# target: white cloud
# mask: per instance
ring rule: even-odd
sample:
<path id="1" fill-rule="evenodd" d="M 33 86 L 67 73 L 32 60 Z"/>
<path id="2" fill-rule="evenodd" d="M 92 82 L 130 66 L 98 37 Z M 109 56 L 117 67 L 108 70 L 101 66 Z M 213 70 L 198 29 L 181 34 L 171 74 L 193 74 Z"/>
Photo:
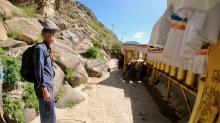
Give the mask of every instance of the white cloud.
<path id="1" fill-rule="evenodd" d="M 143 37 L 145 33 L 143 32 L 137 32 L 133 34 L 133 37 L 137 39 L 139 39 L 143 38 Z"/>

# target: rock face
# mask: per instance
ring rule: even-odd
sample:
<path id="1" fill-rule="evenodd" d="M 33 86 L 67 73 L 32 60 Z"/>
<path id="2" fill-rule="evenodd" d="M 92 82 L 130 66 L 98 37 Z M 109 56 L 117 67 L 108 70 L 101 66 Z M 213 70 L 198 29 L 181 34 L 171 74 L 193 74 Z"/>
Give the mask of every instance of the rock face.
<path id="1" fill-rule="evenodd" d="M 4 41 L 8 39 L 7 33 L 2 22 L 0 20 L 0 41 Z"/>
<path id="2" fill-rule="evenodd" d="M 8 40 L 0 42 L 0 46 L 4 49 L 14 48 L 19 47 L 27 46 L 27 43 L 20 41 L 9 38 Z"/>
<path id="3" fill-rule="evenodd" d="M 64 79 L 64 75 L 65 77 L 64 73 L 60 67 L 56 64 L 54 64 L 55 66 L 54 71 L 55 69 L 55 76 L 53 80 L 54 84 L 54 89 L 56 94 L 57 93 L 59 88 L 62 86 L 62 83 Z"/>
<path id="4" fill-rule="evenodd" d="M 52 51 L 54 56 L 54 61 L 60 66 L 62 70 L 64 70 L 68 68 L 72 69 L 76 68 L 76 67 L 80 61 L 80 58 L 78 54 L 76 53 L 74 53 L 74 52 L 71 48 L 66 45 L 65 45 L 58 41 L 57 41 L 50 47 L 52 47 Z"/>
<path id="5" fill-rule="evenodd" d="M 108 72 L 108 65 L 107 65 L 101 61 L 97 59 L 89 59 L 88 61 L 87 59 L 86 65 L 87 66 L 85 66 L 89 76 L 92 77 L 100 77 L 106 72 Z"/>
<path id="6" fill-rule="evenodd" d="M 93 45 L 93 44 L 89 39 L 85 39 L 84 41 L 83 39 L 83 42 L 79 44 L 78 49 L 77 47 L 77 51 L 79 54 L 83 54 L 87 52 L 89 48 L 90 49 Z"/>
<path id="7" fill-rule="evenodd" d="M 38 21 L 37 19 L 31 18 L 15 17 L 17 18 L 15 18 L 8 20 L 5 21 L 6 28 L 8 32 L 12 31 L 16 31 L 22 34 L 17 37 L 16 38 L 20 40 L 27 41 L 29 42 L 27 43 L 31 43 L 32 42 L 41 36 L 41 32 L 43 27 L 42 26 Z"/>
<path id="8" fill-rule="evenodd" d="M 74 87 L 77 86 L 81 84 L 85 84 L 88 83 L 89 78 L 87 73 L 83 65 L 80 63 L 80 65 L 79 63 L 75 69 L 75 78 L 74 76 L 73 80 L 69 81 L 69 82 L 73 88 Z"/>
<path id="9" fill-rule="evenodd" d="M 67 45 L 74 49 L 80 42 L 80 41 L 76 34 L 75 34 L 73 30 L 64 30 L 66 31 L 62 31 L 60 34 L 60 37 L 58 37 L 62 43 Z"/>
<path id="10" fill-rule="evenodd" d="M 4 15 L 6 18 L 11 17 L 15 15 L 22 15 L 22 12 L 19 10 L 21 9 L 19 9 L 8 1 L 9 0 L 0 0 L 0 15 Z"/>
<path id="11" fill-rule="evenodd" d="M 170 22 L 170 17 L 172 13 L 173 9 L 172 5 L 170 5 L 167 9 L 163 15 L 157 22 L 154 26 L 152 30 L 151 36 L 150 39 L 149 44 L 153 46 L 164 47 L 166 43 L 169 31 L 171 27 Z"/>
<path id="12" fill-rule="evenodd" d="M 85 98 L 78 92 L 74 90 L 71 86 L 67 85 L 65 85 L 62 90 L 62 92 L 63 90 L 62 95 L 58 101 L 56 106 L 59 108 L 71 107 L 72 106 L 76 104 L 78 104 L 85 100 Z"/>
<path id="13" fill-rule="evenodd" d="M 23 53 L 29 46 L 21 46 L 23 47 L 18 47 L 11 49 L 7 51 L 5 51 L 5 54 L 9 56 L 16 57 L 21 56 Z"/>
<path id="14" fill-rule="evenodd" d="M 23 112 L 24 116 L 25 123 L 30 123 L 35 117 L 36 119 L 37 114 L 35 109 L 33 109 L 25 108 Z"/>

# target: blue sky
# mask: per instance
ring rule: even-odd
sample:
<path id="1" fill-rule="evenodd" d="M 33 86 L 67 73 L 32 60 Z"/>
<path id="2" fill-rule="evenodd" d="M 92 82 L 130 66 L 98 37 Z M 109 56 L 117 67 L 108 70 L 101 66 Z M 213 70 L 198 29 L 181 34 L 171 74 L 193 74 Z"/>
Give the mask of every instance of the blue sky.
<path id="1" fill-rule="evenodd" d="M 167 0 L 79 0 L 91 9 L 95 14 L 99 21 L 100 21 L 108 28 L 112 30 L 115 32 L 119 39 L 125 41 L 137 41 L 141 43 L 146 43 L 150 40 L 149 39 L 153 26 L 166 9 L 167 5 Z"/>

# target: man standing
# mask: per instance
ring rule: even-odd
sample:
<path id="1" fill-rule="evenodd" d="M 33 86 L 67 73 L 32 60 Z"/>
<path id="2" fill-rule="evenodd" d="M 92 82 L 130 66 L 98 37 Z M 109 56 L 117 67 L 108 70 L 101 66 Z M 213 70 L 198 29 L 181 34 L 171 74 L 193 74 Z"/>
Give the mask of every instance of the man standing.
<path id="1" fill-rule="evenodd" d="M 52 81 L 55 74 L 53 68 L 53 64 L 51 50 L 50 46 L 54 41 L 55 40 L 54 36 L 55 32 L 59 30 L 59 29 L 52 21 L 48 21 L 46 24 L 46 26 L 42 29 L 42 33 L 43 43 L 39 44 L 38 43 L 34 49 L 33 58 L 34 62 L 35 80 L 36 78 L 35 87 L 35 91 L 38 98 L 39 104 L 40 115 L 41 123 L 55 123 L 56 121 L 55 108 L 54 94 L 53 81 Z"/>

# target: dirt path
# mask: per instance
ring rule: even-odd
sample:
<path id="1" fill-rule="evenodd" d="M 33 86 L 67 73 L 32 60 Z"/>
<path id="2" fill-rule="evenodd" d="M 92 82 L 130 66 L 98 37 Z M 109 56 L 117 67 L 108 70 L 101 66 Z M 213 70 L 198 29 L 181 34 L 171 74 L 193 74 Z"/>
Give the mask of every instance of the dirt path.
<path id="1" fill-rule="evenodd" d="M 157 104 L 154 101 L 151 95 L 146 88 L 142 83 L 126 83 L 121 80 L 121 71 L 117 69 L 117 60 L 113 59 L 109 61 L 109 65 L 111 69 L 110 73 L 101 78 L 91 78 L 89 83 L 86 87 L 82 88 L 82 90 L 85 95 L 87 99 L 82 103 L 78 105 L 71 109 L 56 109 L 57 117 L 57 123 L 171 123 L 170 119 L 162 115 Z M 39 123 L 39 117 L 32 122 L 33 123 Z M 78 90 L 81 89 L 79 86 Z"/>

